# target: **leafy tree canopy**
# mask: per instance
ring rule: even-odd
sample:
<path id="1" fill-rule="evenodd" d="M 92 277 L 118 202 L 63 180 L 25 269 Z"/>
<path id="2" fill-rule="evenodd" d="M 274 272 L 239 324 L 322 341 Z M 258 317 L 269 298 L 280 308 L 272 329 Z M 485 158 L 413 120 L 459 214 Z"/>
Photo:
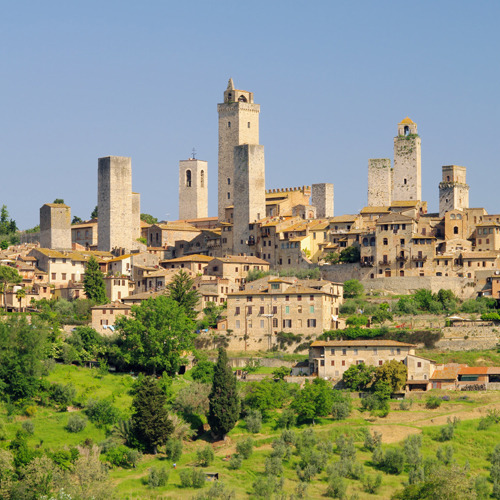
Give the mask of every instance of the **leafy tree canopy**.
<path id="1" fill-rule="evenodd" d="M 348 280 L 344 282 L 344 292 L 343 294 L 344 298 L 353 298 L 362 296 L 364 289 L 363 285 L 356 279 L 351 279 L 353 280 Z"/>
<path id="2" fill-rule="evenodd" d="M 333 393 L 332 389 L 324 379 L 318 378 L 311 383 L 306 382 L 303 388 L 294 400 L 291 406 L 297 413 L 302 420 L 313 420 L 313 424 L 316 417 L 325 416 L 329 414 L 331 410 L 333 401 Z"/>
<path id="3" fill-rule="evenodd" d="M 86 267 L 83 279 L 84 290 L 88 299 L 95 301 L 98 304 L 103 304 L 108 302 L 104 280 L 104 275 L 100 270 L 98 261 L 96 260 L 94 256 L 91 256 Z"/>
<path id="4" fill-rule="evenodd" d="M 74 216 L 72 220 L 72 223 L 70 224 L 79 224 L 83 222 L 81 218 L 77 216 Z"/>
<path id="5" fill-rule="evenodd" d="M 64 204 L 64 202 L 65 204 L 64 199 L 57 198 L 52 202 L 55 204 Z"/>
<path id="6" fill-rule="evenodd" d="M 149 214 L 141 213 L 140 215 L 140 219 L 145 222 L 149 224 L 156 224 L 158 221 L 158 219 Z"/>
<path id="7" fill-rule="evenodd" d="M 375 388 L 381 382 L 386 382 L 389 386 L 392 392 L 395 392 L 401 389 L 406 384 L 407 378 L 407 366 L 393 359 L 384 363 L 383 365 L 376 368 L 374 376 L 374 382 Z"/>
<path id="8" fill-rule="evenodd" d="M 343 374 L 342 378 L 345 385 L 350 389 L 357 391 L 364 391 L 372 382 L 375 370 L 375 367 L 367 365 L 361 363 L 357 365 L 351 365 Z"/>
<path id="9" fill-rule="evenodd" d="M 183 353 L 192 350 L 195 336 L 194 329 L 194 324 L 180 305 L 169 296 L 162 295 L 156 298 L 150 298 L 138 305 L 132 307 L 132 313 L 130 317 L 120 316 L 116 322 L 116 327 L 119 333 L 119 344 L 121 355 L 127 364 L 155 373 L 164 371 L 171 375 L 175 374 L 179 369 Z"/>
<path id="10" fill-rule="evenodd" d="M 91 213 L 91 219 L 97 219 L 98 217 L 98 206 L 96 205 L 94 209 Z"/>
<path id="11" fill-rule="evenodd" d="M 187 316 L 192 319 L 196 318 L 198 313 L 195 309 L 199 300 L 199 294 L 193 287 L 193 281 L 185 271 L 182 270 L 176 274 L 171 282 L 166 286 L 170 293 L 170 297 L 180 305 L 184 310 Z"/>

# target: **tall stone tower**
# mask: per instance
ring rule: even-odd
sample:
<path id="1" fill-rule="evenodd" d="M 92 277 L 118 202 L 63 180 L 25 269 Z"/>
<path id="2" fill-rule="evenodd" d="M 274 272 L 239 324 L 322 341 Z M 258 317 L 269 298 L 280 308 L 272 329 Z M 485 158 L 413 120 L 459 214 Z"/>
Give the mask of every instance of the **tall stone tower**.
<path id="1" fill-rule="evenodd" d="M 391 159 L 368 159 L 368 195 L 367 206 L 390 206 L 392 199 L 392 178 Z"/>
<path id="2" fill-rule="evenodd" d="M 133 226 L 137 225 L 137 221 L 133 222 L 132 213 L 132 177 L 131 158 L 114 156 L 98 158 L 98 251 L 110 251 L 114 249 L 121 249 L 128 252 L 133 248 Z"/>
<path id="3" fill-rule="evenodd" d="M 231 78 L 224 94 L 224 103 L 218 104 L 219 130 L 218 173 L 218 217 L 220 222 L 225 219 L 225 207 L 235 205 L 234 198 L 234 175 L 235 171 L 234 152 L 235 147 L 244 144 L 259 144 L 259 121 L 260 105 L 253 103 L 253 92 L 235 89 Z"/>
<path id="4" fill-rule="evenodd" d="M 394 160 L 392 201 L 414 201 L 421 200 L 421 140 L 417 132 L 417 124 L 407 117 L 403 121 L 398 124 L 398 134 L 394 139 Z"/>
<path id="5" fill-rule="evenodd" d="M 179 220 L 188 219 L 203 218 L 208 216 L 208 175 L 207 162 L 191 158 L 179 161 Z"/>
<path id="6" fill-rule="evenodd" d="M 469 207 L 469 187 L 466 182 L 466 167 L 451 165 L 451 166 L 442 166 L 442 181 L 439 185 L 439 216 L 443 217 L 447 211 L 458 209 L 463 210 Z"/>
<path id="7" fill-rule="evenodd" d="M 235 147 L 234 154 L 235 167 L 234 172 L 234 191 L 235 195 L 233 229 L 233 253 L 238 254 L 247 253 L 249 248 L 247 243 L 249 239 L 250 233 L 249 225 L 258 220 L 266 216 L 265 184 L 265 175 L 264 146 L 256 144 L 250 145 L 247 144 Z"/>
<path id="8" fill-rule="evenodd" d="M 316 218 L 326 218 L 334 216 L 334 185 L 331 183 L 321 183 L 319 184 L 312 184 L 312 196 L 311 203 L 316 209 Z"/>
<path id="9" fill-rule="evenodd" d="M 40 247 L 43 248 L 58 250 L 71 250 L 72 246 L 71 235 L 71 210 L 69 206 L 62 204 L 49 203 L 43 205 L 40 209 Z"/>

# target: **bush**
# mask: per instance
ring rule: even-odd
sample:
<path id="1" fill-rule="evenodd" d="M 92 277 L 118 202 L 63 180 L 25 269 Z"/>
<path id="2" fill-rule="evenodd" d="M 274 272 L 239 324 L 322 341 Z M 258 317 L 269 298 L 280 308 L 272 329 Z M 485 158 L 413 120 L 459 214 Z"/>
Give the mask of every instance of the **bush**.
<path id="1" fill-rule="evenodd" d="M 25 433 L 29 435 L 33 435 L 34 434 L 35 426 L 33 422 L 29 420 L 22 422 L 22 428 L 25 432 Z"/>
<path id="2" fill-rule="evenodd" d="M 448 465 L 452 463 L 453 459 L 454 450 L 452 446 L 451 445 L 447 445 L 443 447 L 439 447 L 436 453 L 436 458 L 445 465 Z"/>
<path id="3" fill-rule="evenodd" d="M 377 448 L 381 446 L 382 438 L 382 434 L 378 432 L 375 431 L 373 435 L 371 433 L 368 429 L 364 428 L 365 435 L 364 444 L 364 448 L 369 451 L 373 451 Z"/>
<path id="4" fill-rule="evenodd" d="M 169 471 L 164 467 L 153 467 L 148 470 L 148 475 L 146 483 L 149 488 L 156 488 L 164 486 L 167 484 L 169 477 Z"/>
<path id="5" fill-rule="evenodd" d="M 214 461 L 215 457 L 214 451 L 210 445 L 206 445 L 204 448 L 197 450 L 197 459 L 199 463 L 200 466 L 205 467 L 209 466 Z"/>
<path id="6" fill-rule="evenodd" d="M 252 438 L 248 438 L 244 440 L 237 443 L 236 448 L 237 453 L 243 457 L 245 459 L 249 459 L 253 452 L 254 442 Z"/>
<path id="7" fill-rule="evenodd" d="M 335 402 L 332 406 L 332 411 L 331 411 L 333 419 L 336 420 L 343 420 L 347 418 L 350 414 L 351 409 L 349 403 L 343 402 Z"/>
<path id="8" fill-rule="evenodd" d="M 354 298 L 362 296 L 364 292 L 364 288 L 362 284 L 356 279 L 351 279 L 353 280 L 348 280 L 344 282 L 343 293 L 344 298 Z"/>
<path id="9" fill-rule="evenodd" d="M 75 387 L 71 384 L 64 385 L 64 384 L 55 383 L 50 386 L 49 393 L 52 400 L 57 404 L 65 408 L 71 404 L 76 395 L 76 391 Z"/>
<path id="10" fill-rule="evenodd" d="M 383 468 L 387 470 L 390 474 L 400 474 L 403 472 L 405 464 L 405 456 L 403 450 L 400 448 L 390 448 L 385 451 L 383 462 Z"/>
<path id="11" fill-rule="evenodd" d="M 277 456 L 266 457 L 265 464 L 265 474 L 268 476 L 282 476 L 283 472 L 283 466 L 282 459 Z"/>
<path id="12" fill-rule="evenodd" d="M 169 438 L 165 446 L 166 450 L 166 457 L 174 462 L 176 462 L 181 458 L 182 454 L 183 445 L 182 440 L 179 439 Z"/>
<path id="13" fill-rule="evenodd" d="M 284 482 L 283 477 L 279 479 L 273 476 L 269 476 L 264 479 L 260 478 L 255 481 L 252 486 L 253 490 L 253 494 L 252 498 L 265 499 L 269 499 L 274 497 L 274 493 L 279 492 L 283 487 Z"/>
<path id="14" fill-rule="evenodd" d="M 107 451 L 106 456 L 106 460 L 113 466 L 121 467 L 125 468 L 136 467 L 137 463 L 141 457 L 141 453 L 136 450 L 131 449 L 124 445 L 120 445 Z"/>
<path id="15" fill-rule="evenodd" d="M 192 500 L 235 500 L 236 496 L 234 490 L 228 490 L 226 486 L 221 480 L 214 482 L 208 491 L 199 494 Z"/>
<path id="16" fill-rule="evenodd" d="M 347 491 L 347 486 L 343 478 L 337 475 L 332 475 L 328 481 L 328 487 L 326 492 L 326 496 L 333 498 L 337 498 L 341 500 L 345 499 Z"/>
<path id="17" fill-rule="evenodd" d="M 37 412 L 37 407 L 33 405 L 29 405 L 24 408 L 24 414 L 29 417 L 33 417 Z"/>
<path id="18" fill-rule="evenodd" d="M 258 433 L 262 426 L 262 415 L 260 411 L 252 409 L 248 411 L 246 416 L 244 420 L 247 428 L 251 433 Z"/>
<path id="19" fill-rule="evenodd" d="M 89 418 L 98 428 L 107 425 L 112 425 L 119 420 L 119 410 L 113 406 L 111 402 L 107 400 L 89 399 L 87 402 L 86 407 L 84 411 Z"/>
<path id="20" fill-rule="evenodd" d="M 380 474 L 375 475 L 377 476 L 365 476 L 365 477 L 363 481 L 363 490 L 368 493 L 372 494 L 376 494 L 378 491 L 382 483 L 382 475 Z"/>
<path id="21" fill-rule="evenodd" d="M 235 470 L 240 469 L 243 461 L 243 457 L 238 454 L 234 454 L 236 455 L 232 455 L 229 461 L 228 466 L 230 469 Z"/>
<path id="22" fill-rule="evenodd" d="M 206 479 L 205 473 L 201 470 L 193 468 L 191 469 L 184 469 L 179 472 L 181 482 L 181 486 L 185 488 L 191 487 L 196 488 L 201 488 L 205 485 Z"/>
<path id="23" fill-rule="evenodd" d="M 412 407 L 413 401 L 412 399 L 404 399 L 400 401 L 399 405 L 399 409 L 403 411 L 408 411 Z"/>
<path id="24" fill-rule="evenodd" d="M 75 413 L 70 415 L 67 423 L 65 429 L 69 432 L 76 433 L 80 432 L 85 429 L 87 423 L 87 419 L 80 415 Z"/>
<path id="25" fill-rule="evenodd" d="M 435 409 L 441 406 L 442 401 L 439 397 L 433 396 L 429 396 L 426 401 L 426 408 L 431 409 Z"/>
<path id="26" fill-rule="evenodd" d="M 211 362 L 207 360 L 200 360 L 192 369 L 190 373 L 193 379 L 194 380 L 201 383 L 210 384 L 212 383 L 213 375 L 214 371 L 215 363 Z"/>
<path id="27" fill-rule="evenodd" d="M 297 418 L 295 412 L 290 409 L 285 409 L 281 414 L 278 419 L 277 422 L 277 427 L 287 429 L 296 425 L 296 422 Z"/>
<path id="28" fill-rule="evenodd" d="M 459 418 L 455 417 L 451 419 L 448 417 L 446 426 L 440 429 L 440 433 L 439 440 L 442 441 L 448 441 L 452 439 L 454 434 L 454 431 L 460 420 Z"/>

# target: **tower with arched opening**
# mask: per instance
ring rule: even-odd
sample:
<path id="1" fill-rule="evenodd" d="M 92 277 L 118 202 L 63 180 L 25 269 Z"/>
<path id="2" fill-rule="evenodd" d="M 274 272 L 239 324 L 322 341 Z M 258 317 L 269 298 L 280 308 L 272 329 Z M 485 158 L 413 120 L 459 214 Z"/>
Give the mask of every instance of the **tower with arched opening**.
<path id="1" fill-rule="evenodd" d="M 226 207 L 235 205 L 234 179 L 235 175 L 235 147 L 246 144 L 259 145 L 259 121 L 260 105 L 254 103 L 253 92 L 235 89 L 233 81 L 231 78 L 224 94 L 224 102 L 218 105 L 219 127 L 218 174 L 218 217 L 221 222 L 225 220 Z"/>
<path id="2" fill-rule="evenodd" d="M 451 165 L 442 167 L 442 180 L 439 185 L 439 214 L 442 218 L 446 212 L 457 209 L 462 210 L 469 208 L 469 187 L 466 182 L 466 167 Z"/>
<path id="3" fill-rule="evenodd" d="M 394 139 L 394 160 L 392 201 L 419 201 L 422 199 L 421 192 L 421 141 L 417 131 L 417 124 L 407 117 L 398 124 L 398 134 Z"/>
<path id="4" fill-rule="evenodd" d="M 190 158 L 191 159 L 179 161 L 179 219 L 182 220 L 200 218 L 208 217 L 208 175 L 207 162 L 198 159 Z"/>

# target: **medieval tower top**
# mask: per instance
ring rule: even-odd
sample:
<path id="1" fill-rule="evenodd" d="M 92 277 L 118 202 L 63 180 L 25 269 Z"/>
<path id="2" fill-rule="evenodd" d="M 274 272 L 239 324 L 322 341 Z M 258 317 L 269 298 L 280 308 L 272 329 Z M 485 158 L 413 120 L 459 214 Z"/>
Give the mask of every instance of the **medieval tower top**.
<path id="1" fill-rule="evenodd" d="M 235 205 L 234 192 L 234 178 L 235 164 L 234 155 L 235 147 L 245 144 L 259 145 L 259 121 L 260 105 L 254 103 L 253 93 L 235 88 L 233 80 L 231 78 L 224 93 L 224 102 L 218 104 L 219 126 L 218 182 L 218 217 L 220 221 L 225 220 L 225 211 L 226 207 Z"/>

